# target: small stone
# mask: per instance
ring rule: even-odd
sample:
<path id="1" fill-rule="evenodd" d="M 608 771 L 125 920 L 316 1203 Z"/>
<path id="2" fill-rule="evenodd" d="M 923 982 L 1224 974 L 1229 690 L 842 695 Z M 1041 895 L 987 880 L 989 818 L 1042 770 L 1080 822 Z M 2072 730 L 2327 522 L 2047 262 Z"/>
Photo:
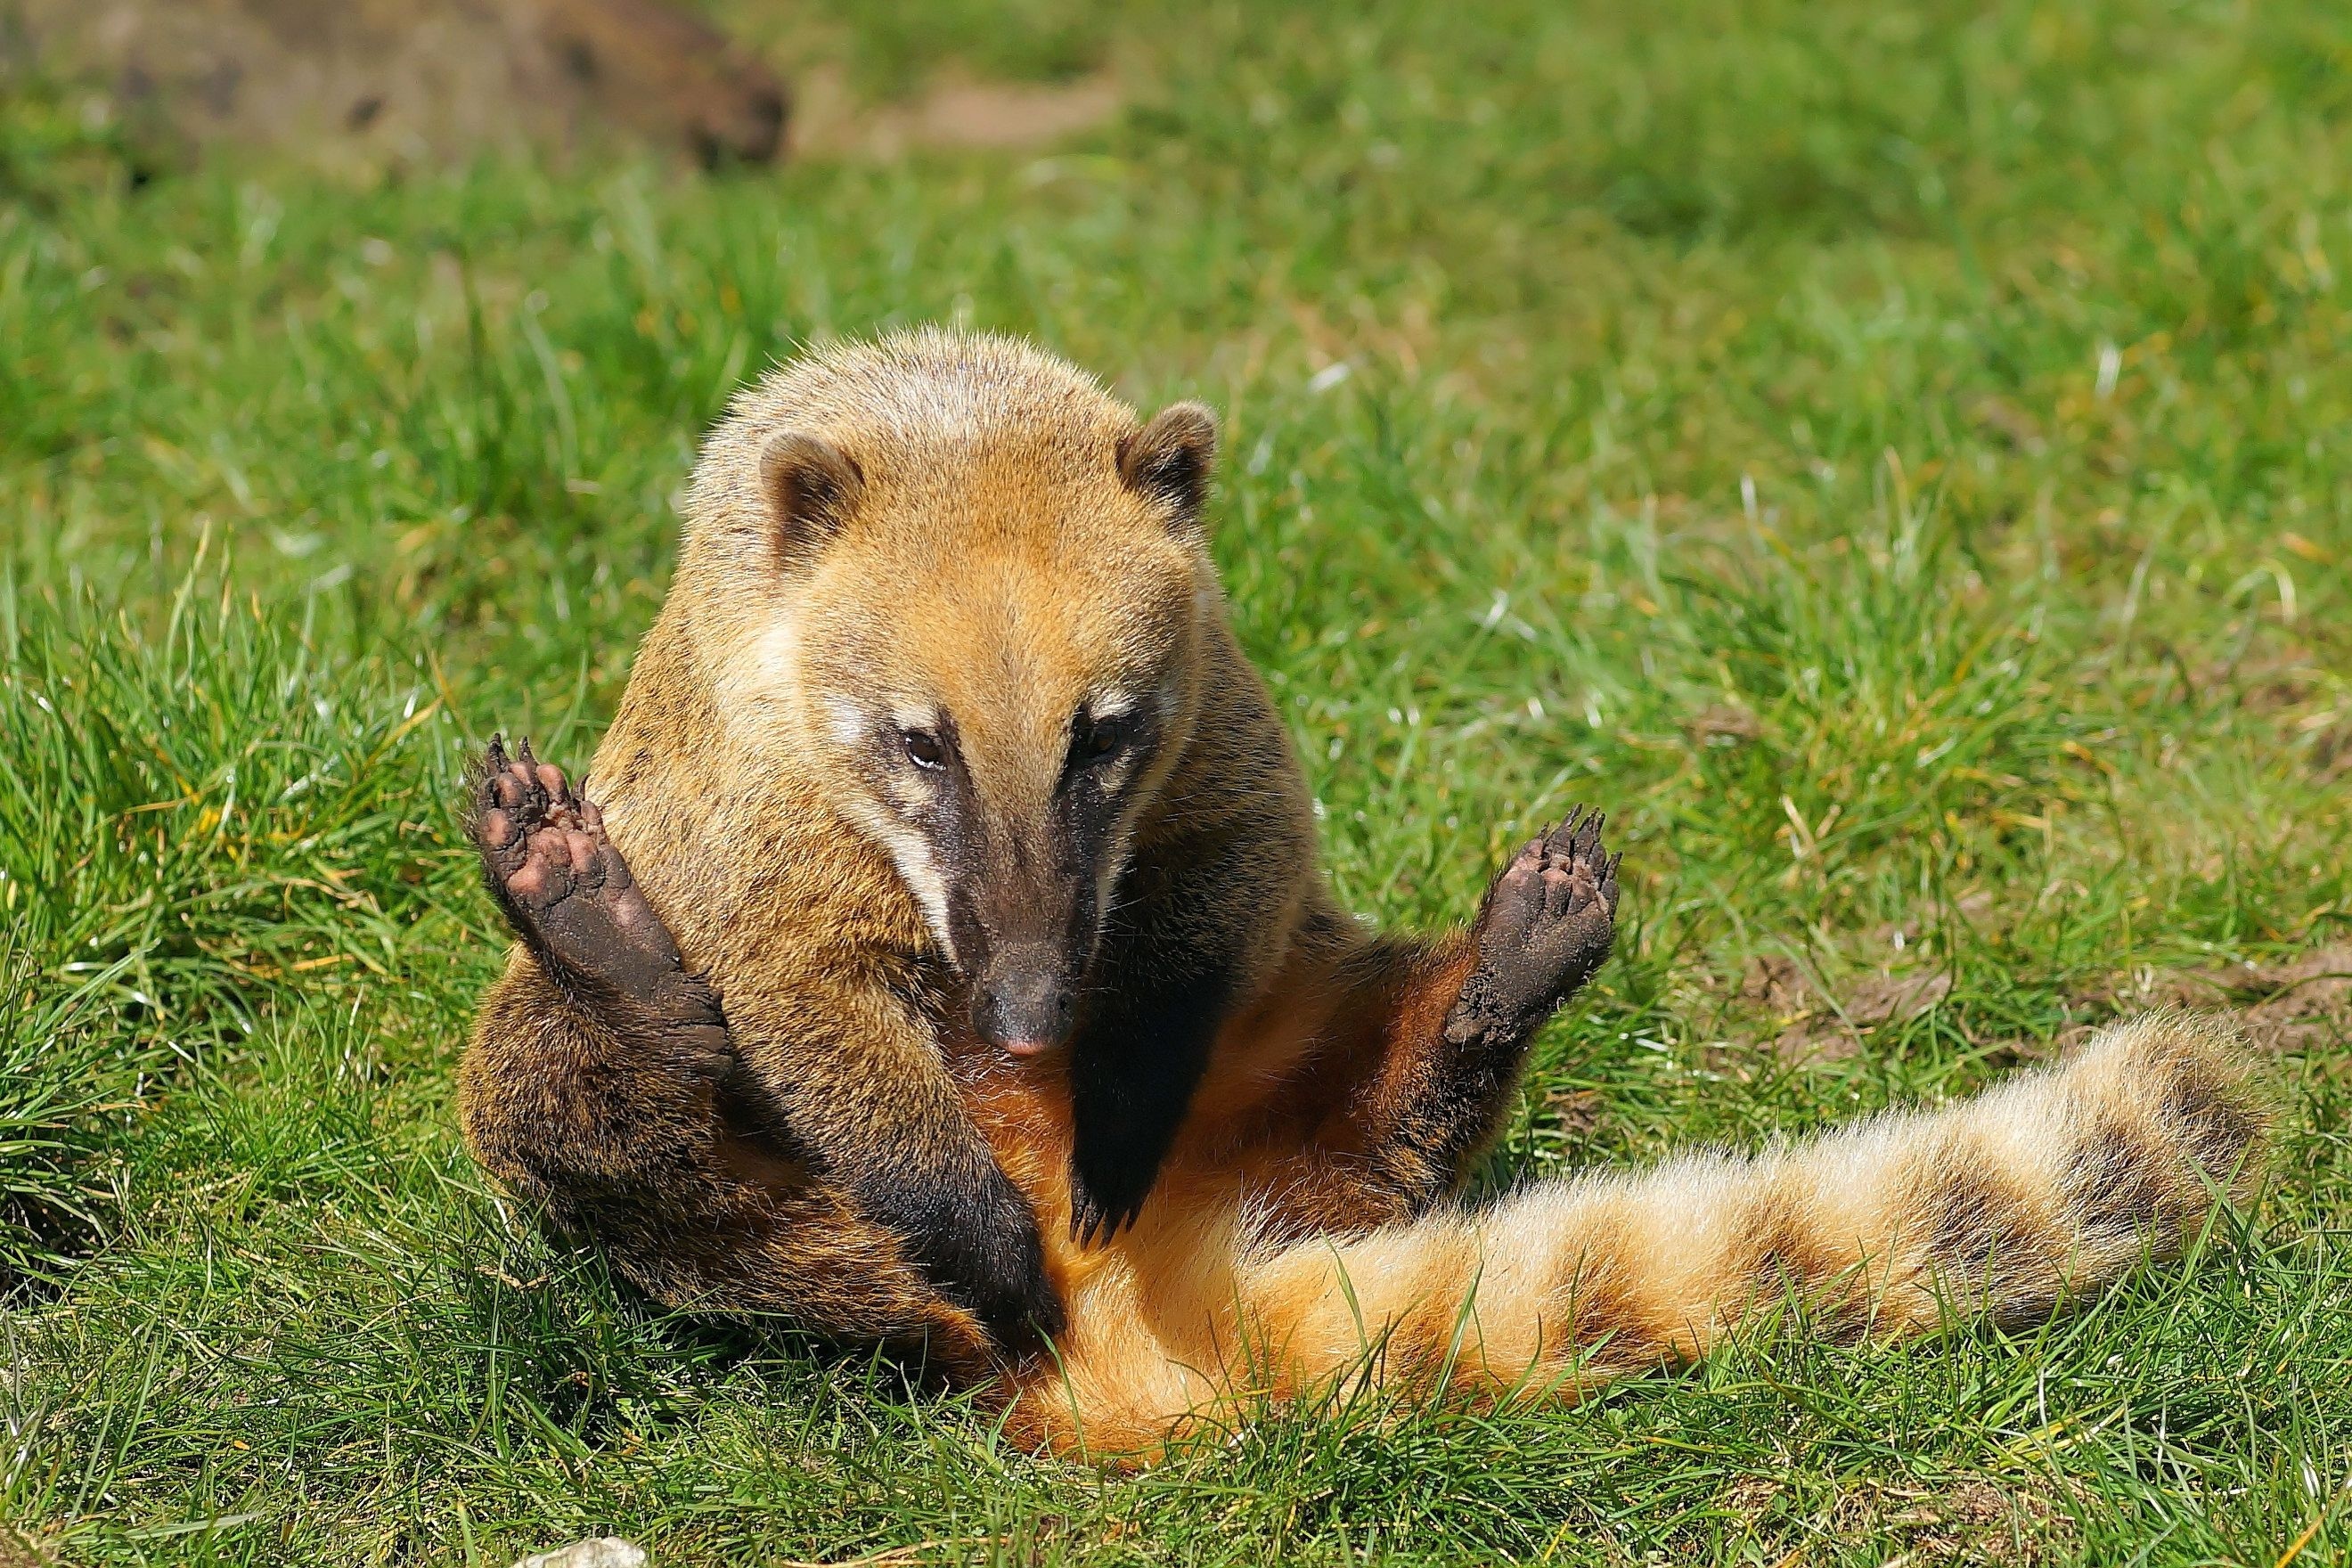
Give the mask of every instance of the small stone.
<path id="1" fill-rule="evenodd" d="M 582 1541 L 563 1548 L 522 1558 L 513 1568 L 646 1568 L 648 1559 L 644 1550 L 631 1542 L 616 1537 L 604 1537 Z"/>

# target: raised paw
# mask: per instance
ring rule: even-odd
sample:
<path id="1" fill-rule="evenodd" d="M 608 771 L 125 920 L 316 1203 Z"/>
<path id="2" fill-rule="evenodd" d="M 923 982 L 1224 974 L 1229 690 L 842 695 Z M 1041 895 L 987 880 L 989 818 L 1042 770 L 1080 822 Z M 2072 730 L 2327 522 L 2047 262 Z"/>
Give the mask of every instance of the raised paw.
<path id="1" fill-rule="evenodd" d="M 517 931 L 562 985 L 604 999 L 632 1003 L 664 1020 L 684 1025 L 717 1024 L 717 1008 L 706 987 L 685 973 L 677 948 L 614 846 L 606 838 L 599 808 L 572 788 L 558 767 L 536 761 L 526 740 L 510 758 L 500 737 L 492 740 L 475 773 L 467 826 L 481 856 L 490 889 Z"/>
<path id="2" fill-rule="evenodd" d="M 1602 816 L 1580 811 L 1518 852 L 1490 889 L 1474 930 L 1477 959 L 1446 1022 L 1446 1037 L 1455 1041 L 1528 1034 L 1590 978 L 1608 955 L 1613 937 L 1618 858 L 1601 846 Z"/>

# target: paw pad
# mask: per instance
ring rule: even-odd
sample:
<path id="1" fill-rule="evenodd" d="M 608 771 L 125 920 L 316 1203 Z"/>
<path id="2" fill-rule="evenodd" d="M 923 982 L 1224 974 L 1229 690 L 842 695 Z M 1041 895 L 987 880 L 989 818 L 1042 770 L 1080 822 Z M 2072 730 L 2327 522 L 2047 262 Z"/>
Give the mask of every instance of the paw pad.
<path id="1" fill-rule="evenodd" d="M 526 739 L 510 757 L 501 737 L 493 739 L 475 771 L 470 830 L 482 857 L 492 890 L 526 942 L 561 973 L 575 981 L 590 977 L 625 992 L 667 991 L 681 968 L 677 950 L 614 846 L 606 838 L 601 810 L 569 784 L 561 769 L 535 758 Z"/>
<path id="2" fill-rule="evenodd" d="M 1613 939 L 1619 857 L 1607 852 L 1601 838 L 1605 818 L 1598 813 L 1580 811 L 1520 849 L 1491 888 L 1475 930 L 1478 958 L 1447 1027 L 1450 1037 L 1531 1029 L 1587 981 L 1606 957 Z"/>

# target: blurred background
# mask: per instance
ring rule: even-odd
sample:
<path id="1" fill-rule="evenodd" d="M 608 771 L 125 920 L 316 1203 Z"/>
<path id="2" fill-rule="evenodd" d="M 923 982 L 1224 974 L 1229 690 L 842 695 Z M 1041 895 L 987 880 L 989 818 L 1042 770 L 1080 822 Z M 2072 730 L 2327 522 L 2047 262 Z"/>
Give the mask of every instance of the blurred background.
<path id="1" fill-rule="evenodd" d="M 677 1561 L 2336 1561 L 2352 1473 L 2346 1040 L 2352 1025 L 2352 9 L 2285 0 L 1134 4 L 709 0 L 0 0 L 0 1282 L 8 1552 L 108 1563 L 491 1562 L 609 1526 Z M 786 1338 L 728 1336 L 654 1315 L 486 1193 L 454 1135 L 449 1072 L 502 940 L 449 816 L 466 751 L 499 728 L 584 763 L 662 594 L 695 441 L 734 388 L 803 342 L 927 321 L 1029 333 L 1144 405 L 1200 396 L 1227 418 L 1214 526 L 1239 626 L 1301 742 L 1342 895 L 1380 920 L 1426 928 L 1466 913 L 1496 856 L 1573 801 L 1605 806 L 1627 858 L 1624 934 L 1591 998 L 1550 1030 L 1491 1183 L 1967 1091 L 2122 1013 L 2165 1001 L 2237 1009 L 2293 1105 L 2279 1191 L 2189 1276 L 2151 1279 L 2061 1329 L 1883 1356 L 1786 1336 L 1568 1414 L 1371 1413 L 1279 1421 L 1128 1487 L 1001 1451 L 982 1418 Z"/>

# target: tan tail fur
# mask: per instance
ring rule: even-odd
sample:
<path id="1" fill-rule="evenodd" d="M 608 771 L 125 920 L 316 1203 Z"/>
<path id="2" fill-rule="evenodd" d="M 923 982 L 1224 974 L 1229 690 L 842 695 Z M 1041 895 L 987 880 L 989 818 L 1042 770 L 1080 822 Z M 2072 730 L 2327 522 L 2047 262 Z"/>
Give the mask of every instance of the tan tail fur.
<path id="1" fill-rule="evenodd" d="M 1147 1454 L 1187 1424 L 1240 1419 L 1253 1404 L 1328 1396 L 1366 1381 L 1407 1394 L 1570 1399 L 1627 1373 L 1704 1355 L 1724 1334 L 1798 1298 L 1845 1339 L 1895 1340 L 1969 1314 L 2022 1322 L 2098 1290 L 2146 1259 L 2175 1258 L 2223 1198 L 2243 1202 L 2260 1181 L 2268 1117 L 2236 1031 L 2216 1018 L 2163 1011 L 2109 1027 L 2063 1061 L 1943 1110 L 1894 1112 L 1752 1155 L 1695 1153 L 1651 1169 L 1537 1184 L 1480 1209 L 1443 1212 L 1356 1237 L 1251 1248 L 1244 1193 L 1231 1205 L 1194 1207 L 1182 1229 L 1144 1227 L 1071 1290 L 1071 1326 L 1057 1365 L 1021 1388 L 1011 1416 L 1016 1434 L 1100 1456 Z"/>

